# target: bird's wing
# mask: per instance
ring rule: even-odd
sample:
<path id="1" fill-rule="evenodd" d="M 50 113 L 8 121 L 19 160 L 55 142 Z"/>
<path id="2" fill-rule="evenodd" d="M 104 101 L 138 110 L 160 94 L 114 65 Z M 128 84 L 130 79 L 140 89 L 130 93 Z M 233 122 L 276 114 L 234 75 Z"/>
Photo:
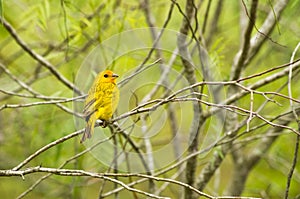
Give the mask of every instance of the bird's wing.
<path id="1" fill-rule="evenodd" d="M 119 102 L 119 97 L 120 99 L 119 94 L 120 96 L 118 87 L 115 86 L 114 90 L 113 88 L 112 99 L 112 103 L 113 101 L 112 108 L 112 112 L 116 112 L 115 111 L 117 107 Z"/>
<path id="2" fill-rule="evenodd" d="M 101 104 L 103 101 L 104 92 L 102 88 L 101 90 L 101 87 L 97 87 L 99 88 L 93 86 L 90 90 L 85 102 L 85 106 L 83 112 L 83 114 L 87 117 L 88 117 L 95 112 L 98 108 L 102 106 Z"/>

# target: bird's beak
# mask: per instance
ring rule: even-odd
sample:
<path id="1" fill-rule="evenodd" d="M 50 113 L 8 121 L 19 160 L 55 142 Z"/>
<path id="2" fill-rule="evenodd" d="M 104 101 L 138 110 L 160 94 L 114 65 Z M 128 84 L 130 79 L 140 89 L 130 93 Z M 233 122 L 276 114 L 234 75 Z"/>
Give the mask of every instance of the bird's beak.
<path id="1" fill-rule="evenodd" d="M 112 73 L 112 77 L 116 78 L 120 76 L 114 73 L 113 75 Z"/>

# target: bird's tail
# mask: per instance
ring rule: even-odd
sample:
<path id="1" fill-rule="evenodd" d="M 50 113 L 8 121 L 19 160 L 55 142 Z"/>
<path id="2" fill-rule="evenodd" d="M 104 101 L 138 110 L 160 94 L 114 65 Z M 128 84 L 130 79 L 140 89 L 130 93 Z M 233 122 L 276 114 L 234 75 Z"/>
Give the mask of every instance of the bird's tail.
<path id="1" fill-rule="evenodd" d="M 83 135 L 81 139 L 80 143 L 83 143 L 86 139 L 87 138 L 91 138 L 91 134 L 92 135 L 94 131 L 94 127 L 96 119 L 95 114 L 92 114 L 88 119 L 84 134 Z"/>

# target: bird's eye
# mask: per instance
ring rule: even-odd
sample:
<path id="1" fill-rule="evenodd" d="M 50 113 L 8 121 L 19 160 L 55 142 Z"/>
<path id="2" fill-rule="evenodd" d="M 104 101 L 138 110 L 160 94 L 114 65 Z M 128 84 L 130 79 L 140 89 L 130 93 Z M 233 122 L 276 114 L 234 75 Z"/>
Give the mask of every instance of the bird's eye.
<path id="1" fill-rule="evenodd" d="M 105 74 L 104 77 L 107 78 L 108 76 L 108 74 Z"/>

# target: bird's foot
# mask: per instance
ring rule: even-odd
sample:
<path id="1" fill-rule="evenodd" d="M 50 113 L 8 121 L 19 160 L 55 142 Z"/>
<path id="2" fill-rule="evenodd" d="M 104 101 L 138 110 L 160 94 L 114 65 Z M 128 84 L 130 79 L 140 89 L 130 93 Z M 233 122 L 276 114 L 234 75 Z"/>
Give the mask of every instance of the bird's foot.
<path id="1" fill-rule="evenodd" d="M 106 128 L 108 124 L 108 122 L 104 120 L 100 120 L 103 122 L 99 125 L 103 128 Z"/>

